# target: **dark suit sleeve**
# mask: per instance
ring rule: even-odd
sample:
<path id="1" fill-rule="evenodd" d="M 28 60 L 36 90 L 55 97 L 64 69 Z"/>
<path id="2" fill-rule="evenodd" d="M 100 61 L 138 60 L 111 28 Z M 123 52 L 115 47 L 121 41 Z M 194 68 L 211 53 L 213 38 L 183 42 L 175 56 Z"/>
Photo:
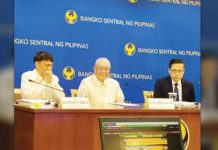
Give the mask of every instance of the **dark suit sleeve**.
<path id="1" fill-rule="evenodd" d="M 159 80 L 157 80 L 155 84 L 154 94 L 154 98 L 161 98 L 162 97 L 161 94 L 161 90 L 162 92 L 161 88 L 161 84 Z"/>
<path id="2" fill-rule="evenodd" d="M 193 101 L 194 103 L 195 99 L 195 93 L 193 84 L 191 84 L 190 97 L 190 101 Z"/>

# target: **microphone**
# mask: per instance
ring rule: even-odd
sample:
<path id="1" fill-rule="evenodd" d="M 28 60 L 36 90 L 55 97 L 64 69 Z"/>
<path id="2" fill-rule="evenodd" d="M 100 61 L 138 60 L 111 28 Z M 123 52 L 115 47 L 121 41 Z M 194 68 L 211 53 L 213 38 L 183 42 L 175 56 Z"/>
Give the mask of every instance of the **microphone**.
<path id="1" fill-rule="evenodd" d="M 64 91 L 59 89 L 45 84 L 35 81 L 31 79 L 28 79 L 29 82 L 31 82 L 41 85 L 45 86 L 50 88 L 64 93 Z"/>

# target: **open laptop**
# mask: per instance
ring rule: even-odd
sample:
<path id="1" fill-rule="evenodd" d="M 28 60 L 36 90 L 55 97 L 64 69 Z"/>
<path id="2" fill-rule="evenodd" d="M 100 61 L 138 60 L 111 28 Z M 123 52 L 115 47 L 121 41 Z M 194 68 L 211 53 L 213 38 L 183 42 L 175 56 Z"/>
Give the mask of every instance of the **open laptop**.
<path id="1" fill-rule="evenodd" d="M 183 148 L 180 124 L 180 117 L 101 117 L 99 120 L 100 124 L 101 136 L 101 140 L 102 150 L 183 150 Z"/>

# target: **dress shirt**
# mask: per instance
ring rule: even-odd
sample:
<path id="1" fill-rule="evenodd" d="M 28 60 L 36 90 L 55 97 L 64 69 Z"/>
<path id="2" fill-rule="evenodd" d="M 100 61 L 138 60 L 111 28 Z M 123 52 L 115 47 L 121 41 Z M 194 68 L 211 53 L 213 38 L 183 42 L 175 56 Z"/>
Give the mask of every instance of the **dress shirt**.
<path id="1" fill-rule="evenodd" d="M 21 95 L 23 99 L 48 99 L 57 101 L 61 99 L 60 98 L 65 96 L 65 94 L 64 93 L 54 89 L 29 81 L 29 79 L 46 85 L 51 86 L 58 89 L 63 90 L 63 89 L 59 84 L 59 80 L 57 76 L 53 75 L 52 76 L 52 82 L 50 83 L 46 83 L 43 79 L 41 75 L 35 69 L 32 71 L 28 71 L 22 74 L 21 85 Z"/>
<path id="2" fill-rule="evenodd" d="M 124 102 L 124 95 L 117 81 L 111 78 L 107 78 L 103 83 L 98 80 L 95 74 L 92 75 L 82 80 L 78 90 L 78 96 L 80 93 L 84 93 L 88 96 L 90 103 L 109 103 L 120 102 Z"/>

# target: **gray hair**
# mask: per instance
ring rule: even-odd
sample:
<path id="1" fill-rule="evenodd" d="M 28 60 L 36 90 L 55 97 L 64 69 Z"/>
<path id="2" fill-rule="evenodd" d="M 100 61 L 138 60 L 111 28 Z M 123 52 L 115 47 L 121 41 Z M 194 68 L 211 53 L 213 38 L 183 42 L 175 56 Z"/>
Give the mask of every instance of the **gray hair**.
<path id="1" fill-rule="evenodd" d="M 97 59 L 95 63 L 95 67 L 96 66 L 100 63 L 102 62 L 106 62 L 109 66 L 111 69 L 111 65 L 109 60 L 105 57 L 101 57 Z"/>

